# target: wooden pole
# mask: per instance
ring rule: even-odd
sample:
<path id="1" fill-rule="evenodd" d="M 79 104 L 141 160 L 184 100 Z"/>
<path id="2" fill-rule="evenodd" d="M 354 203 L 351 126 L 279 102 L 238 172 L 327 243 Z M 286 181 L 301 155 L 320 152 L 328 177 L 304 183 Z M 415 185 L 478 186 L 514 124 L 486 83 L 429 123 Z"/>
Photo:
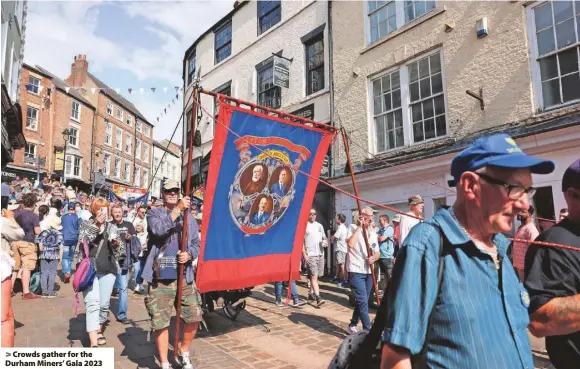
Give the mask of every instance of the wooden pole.
<path id="1" fill-rule="evenodd" d="M 352 183 L 357 205 L 359 216 L 362 216 L 362 209 L 359 197 L 358 187 L 355 178 L 350 155 L 349 148 L 348 140 L 344 126 L 341 130 L 345 151 L 347 159 L 347 164 L 349 168 Z M 373 281 L 373 287 L 374 287 L 377 305 L 380 305 L 380 301 L 379 297 L 376 277 L 374 271 L 374 264 L 369 264 Z M 363 236 L 366 247 L 368 257 L 370 257 L 372 254 L 365 226 L 363 225 Z"/>
<path id="2" fill-rule="evenodd" d="M 191 122 L 186 122 L 186 124 L 190 124 L 192 128 L 187 139 L 189 143 L 186 184 L 185 196 L 189 196 L 191 187 L 191 171 L 193 156 L 193 148 L 196 125 L 198 103 L 199 99 L 199 87 L 197 82 L 193 88 L 192 99 L 192 117 Z M 173 347 L 174 351 L 174 356 L 177 358 L 180 328 L 181 303 L 184 277 L 184 264 L 178 263 L 176 309 L 176 319 L 174 343 Z M 191 213 L 189 208 L 185 210 L 183 217 L 183 223 L 182 238 L 180 248 L 181 253 L 185 252 L 187 248 L 188 232 L 188 217 Z"/>

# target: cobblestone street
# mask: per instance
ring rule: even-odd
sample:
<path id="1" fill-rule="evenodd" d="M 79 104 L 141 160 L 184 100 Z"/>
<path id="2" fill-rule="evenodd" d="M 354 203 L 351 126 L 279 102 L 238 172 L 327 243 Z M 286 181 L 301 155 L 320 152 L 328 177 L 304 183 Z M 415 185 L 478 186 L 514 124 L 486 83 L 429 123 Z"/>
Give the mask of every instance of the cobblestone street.
<path id="1" fill-rule="evenodd" d="M 346 335 L 346 329 L 352 311 L 348 304 L 347 290 L 323 282 L 321 289 L 326 302 L 321 309 L 308 305 L 301 308 L 277 308 L 274 304 L 272 285 L 256 287 L 248 300 L 246 309 L 233 322 L 219 310 L 205 316 L 205 321 L 210 330 L 200 330 L 194 342 L 192 351 L 199 368 L 208 369 L 223 368 L 290 369 L 321 369 L 327 367 L 338 345 Z M 19 294 L 12 299 L 16 320 L 16 347 L 59 347 L 88 345 L 88 337 L 85 331 L 84 307 L 81 300 L 78 317 L 74 318 L 73 294 L 71 285 L 60 284 L 59 298 L 48 300 L 22 301 Z M 117 322 L 112 312 L 105 334 L 109 346 L 115 348 L 115 369 L 158 368 L 154 339 L 150 333 L 149 318 L 145 309 L 142 296 L 129 291 L 129 311 L 130 325 L 123 325 Z M 549 362 L 536 356 L 536 369 L 550 369 Z M 113 297 L 111 303 L 112 311 L 116 309 L 117 298 Z M 306 289 L 299 285 L 299 293 L 306 296 Z M 537 341 L 535 349 L 542 350 L 542 342 Z"/>

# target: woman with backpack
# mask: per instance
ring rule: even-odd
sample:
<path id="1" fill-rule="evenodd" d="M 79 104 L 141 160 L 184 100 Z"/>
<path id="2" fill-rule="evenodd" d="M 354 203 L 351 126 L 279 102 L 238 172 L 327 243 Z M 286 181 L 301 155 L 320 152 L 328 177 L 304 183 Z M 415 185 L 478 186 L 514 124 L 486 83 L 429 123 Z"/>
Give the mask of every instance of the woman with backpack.
<path id="1" fill-rule="evenodd" d="M 93 282 L 84 288 L 81 280 L 80 284 L 84 299 L 86 314 L 86 329 L 88 333 L 91 347 L 96 347 L 106 345 L 106 340 L 103 334 L 102 326 L 108 317 L 111 296 L 117 273 L 117 266 L 112 250 L 113 245 L 109 240 L 109 224 L 107 224 L 109 204 L 104 198 L 96 198 L 90 206 L 91 218 L 82 222 L 79 231 L 79 247 L 82 257 L 86 257 L 84 253 L 83 241 L 86 240 L 90 259 L 94 272 Z M 81 274 L 78 267 L 73 286 L 79 285 L 77 280 Z"/>

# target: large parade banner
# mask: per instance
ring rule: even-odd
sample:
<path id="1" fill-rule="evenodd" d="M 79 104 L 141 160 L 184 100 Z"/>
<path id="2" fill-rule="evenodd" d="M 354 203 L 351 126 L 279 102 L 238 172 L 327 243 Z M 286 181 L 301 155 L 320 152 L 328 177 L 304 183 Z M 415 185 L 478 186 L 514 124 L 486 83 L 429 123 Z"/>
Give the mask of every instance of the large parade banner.
<path id="1" fill-rule="evenodd" d="M 213 145 L 204 201 L 201 247 L 196 280 L 198 287 L 202 292 L 244 288 L 275 281 L 299 279 L 299 268 L 307 219 L 324 159 L 333 136 L 333 131 L 315 127 L 221 103 L 219 118 Z M 298 170 L 310 175 L 300 174 Z"/>

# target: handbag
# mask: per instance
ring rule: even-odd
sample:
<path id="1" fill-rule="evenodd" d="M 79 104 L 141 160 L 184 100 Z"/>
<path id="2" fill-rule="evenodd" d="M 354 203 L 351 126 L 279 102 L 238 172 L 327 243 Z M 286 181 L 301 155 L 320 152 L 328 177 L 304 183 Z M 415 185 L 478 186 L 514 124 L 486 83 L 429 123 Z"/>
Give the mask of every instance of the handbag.
<path id="1" fill-rule="evenodd" d="M 362 331 L 348 336 L 340 345 L 328 368 L 329 369 L 380 369 L 381 363 L 382 351 L 381 338 L 386 324 L 387 312 L 387 303 L 389 286 L 387 286 L 382 298 L 381 302 L 374 321 L 369 332 Z M 427 369 L 426 357 L 427 356 L 430 328 L 432 324 L 434 308 L 441 290 L 442 279 L 444 266 L 443 259 L 446 240 L 439 226 L 430 223 L 426 223 L 436 228 L 440 237 L 440 242 L 438 272 L 438 289 L 434 305 L 429 317 L 425 340 L 422 349 L 418 354 L 411 357 L 412 369 Z"/>
<path id="2" fill-rule="evenodd" d="M 77 317 L 79 299 L 78 295 L 92 285 L 95 277 L 96 277 L 96 261 L 98 258 L 102 247 L 104 243 L 108 242 L 105 234 L 103 238 L 99 243 L 96 254 L 94 259 L 89 257 L 88 243 L 86 237 L 82 237 L 82 241 L 84 253 L 84 257 L 78 265 L 73 279 L 73 286 L 75 302 L 74 306 L 75 318 Z"/>

